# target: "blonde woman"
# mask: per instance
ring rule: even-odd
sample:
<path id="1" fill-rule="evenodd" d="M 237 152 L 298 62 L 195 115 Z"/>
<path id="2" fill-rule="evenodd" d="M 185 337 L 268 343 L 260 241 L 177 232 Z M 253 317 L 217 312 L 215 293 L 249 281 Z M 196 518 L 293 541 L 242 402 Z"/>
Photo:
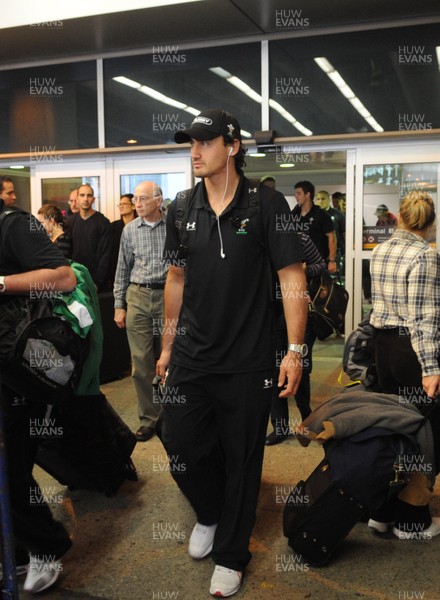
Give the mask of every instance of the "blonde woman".
<path id="1" fill-rule="evenodd" d="M 399 402 L 415 404 L 424 415 L 429 410 L 433 399 L 440 394 L 440 256 L 426 241 L 435 222 L 435 207 L 432 197 L 426 192 L 413 190 L 401 202 L 397 229 L 390 238 L 375 248 L 373 252 L 370 267 L 372 283 L 372 310 L 370 321 L 374 328 L 376 365 L 381 392 L 399 395 Z M 440 535 L 440 523 L 431 519 L 428 506 L 430 492 L 424 475 L 411 479 L 409 484 L 400 494 L 393 532 L 400 538 L 410 537 L 410 525 L 418 524 L 423 537 Z M 436 457 L 435 473 L 440 469 L 440 410 L 436 409 L 430 417 L 433 432 Z M 368 525 L 378 531 L 385 531 L 387 523 L 393 521 L 393 515 L 374 516 Z"/>

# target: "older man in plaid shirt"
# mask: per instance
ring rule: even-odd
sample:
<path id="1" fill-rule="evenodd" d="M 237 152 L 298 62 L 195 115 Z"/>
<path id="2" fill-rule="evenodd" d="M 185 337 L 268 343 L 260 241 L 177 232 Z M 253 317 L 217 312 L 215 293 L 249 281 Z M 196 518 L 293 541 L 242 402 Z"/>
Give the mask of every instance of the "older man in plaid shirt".
<path id="1" fill-rule="evenodd" d="M 132 375 L 138 401 L 138 414 L 141 425 L 135 435 L 139 441 L 146 441 L 153 437 L 160 407 L 154 404 L 152 382 L 155 375 L 155 362 L 160 353 L 160 331 L 163 318 L 163 295 L 167 269 L 162 259 L 165 237 L 165 220 L 161 210 L 162 200 L 162 192 L 158 185 L 151 181 L 143 181 L 135 188 L 133 201 L 139 216 L 123 228 L 114 285 L 115 311 L 114 319 L 118 327 L 122 328 L 126 327 L 132 362 Z"/>

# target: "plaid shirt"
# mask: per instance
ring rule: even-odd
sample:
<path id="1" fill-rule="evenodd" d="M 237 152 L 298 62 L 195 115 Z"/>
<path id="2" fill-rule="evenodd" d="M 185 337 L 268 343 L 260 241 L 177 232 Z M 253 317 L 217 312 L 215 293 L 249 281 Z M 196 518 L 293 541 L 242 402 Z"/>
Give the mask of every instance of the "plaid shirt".
<path id="1" fill-rule="evenodd" d="M 166 231 L 165 222 L 163 218 L 152 227 L 146 224 L 140 216 L 123 228 L 114 285 L 115 308 L 121 308 L 126 309 L 126 292 L 130 283 L 165 283 L 167 268 L 162 258 Z"/>
<path id="2" fill-rule="evenodd" d="M 372 285 L 372 296 L 373 310 L 371 314 L 370 321 L 373 326 L 380 329 L 403 327 L 408 328 L 412 345 L 421 366 L 423 376 L 439 374 L 440 334 L 440 256 L 423 238 L 406 230 L 397 229 L 390 239 L 377 246 L 373 251 L 370 266 Z"/>

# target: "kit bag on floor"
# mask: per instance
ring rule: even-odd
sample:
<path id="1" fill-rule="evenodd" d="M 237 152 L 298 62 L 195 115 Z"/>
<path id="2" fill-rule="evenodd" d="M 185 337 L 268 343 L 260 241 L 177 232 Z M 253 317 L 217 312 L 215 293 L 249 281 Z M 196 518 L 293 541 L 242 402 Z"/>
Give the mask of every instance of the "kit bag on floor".
<path id="1" fill-rule="evenodd" d="M 289 546 L 300 556 L 304 563 L 319 567 L 328 563 L 335 551 L 344 540 L 353 527 L 361 520 L 366 511 L 365 507 L 353 497 L 348 494 L 332 479 L 328 462 L 324 459 L 307 479 L 298 483 L 290 494 L 285 506 L 283 516 L 283 524 L 284 534 L 288 539 Z"/>
<path id="2" fill-rule="evenodd" d="M 136 444 L 136 436 L 119 416 L 102 394 L 94 396 L 76 396 L 68 404 L 55 407 L 48 421 L 52 427 L 48 430 L 48 439 L 40 443 L 36 461 L 38 465 L 61 483 L 72 489 L 87 489 L 103 492 L 107 495 L 115 493 L 125 479 L 137 481 L 136 470 L 130 457 Z"/>
<path id="3" fill-rule="evenodd" d="M 289 544 L 302 558 L 306 562 L 313 566 L 322 566 L 329 562 L 333 554 L 356 524 L 365 515 L 379 508 L 405 485 L 404 473 L 401 466 L 412 464 L 410 457 L 417 453 L 417 447 L 413 437 L 396 433 L 387 429 L 370 427 L 354 435 L 338 440 L 333 438 L 324 444 L 326 457 L 305 481 L 299 481 L 288 498 L 284 509 L 283 520 L 284 535 L 288 538 Z"/>
<path id="4" fill-rule="evenodd" d="M 333 334 L 341 335 L 344 333 L 345 315 L 349 297 L 348 293 L 340 282 L 330 276 L 329 271 L 323 271 L 317 283 L 310 287 L 309 292 L 311 300 L 309 307 L 311 325 L 318 339 L 323 340 Z"/>

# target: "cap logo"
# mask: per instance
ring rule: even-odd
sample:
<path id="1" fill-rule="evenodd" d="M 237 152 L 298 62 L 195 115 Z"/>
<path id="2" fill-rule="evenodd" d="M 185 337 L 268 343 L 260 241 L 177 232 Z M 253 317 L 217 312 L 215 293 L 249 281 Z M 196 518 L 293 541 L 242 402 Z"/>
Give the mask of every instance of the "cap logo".
<path id="1" fill-rule="evenodd" d="M 231 137 L 235 136 L 234 135 L 235 128 L 233 124 L 229 123 L 228 125 L 227 123 L 228 130 L 229 130 L 227 135 Z"/>
<path id="2" fill-rule="evenodd" d="M 212 119 L 198 116 L 193 120 L 192 124 L 201 123 L 207 125 L 212 125 Z"/>

